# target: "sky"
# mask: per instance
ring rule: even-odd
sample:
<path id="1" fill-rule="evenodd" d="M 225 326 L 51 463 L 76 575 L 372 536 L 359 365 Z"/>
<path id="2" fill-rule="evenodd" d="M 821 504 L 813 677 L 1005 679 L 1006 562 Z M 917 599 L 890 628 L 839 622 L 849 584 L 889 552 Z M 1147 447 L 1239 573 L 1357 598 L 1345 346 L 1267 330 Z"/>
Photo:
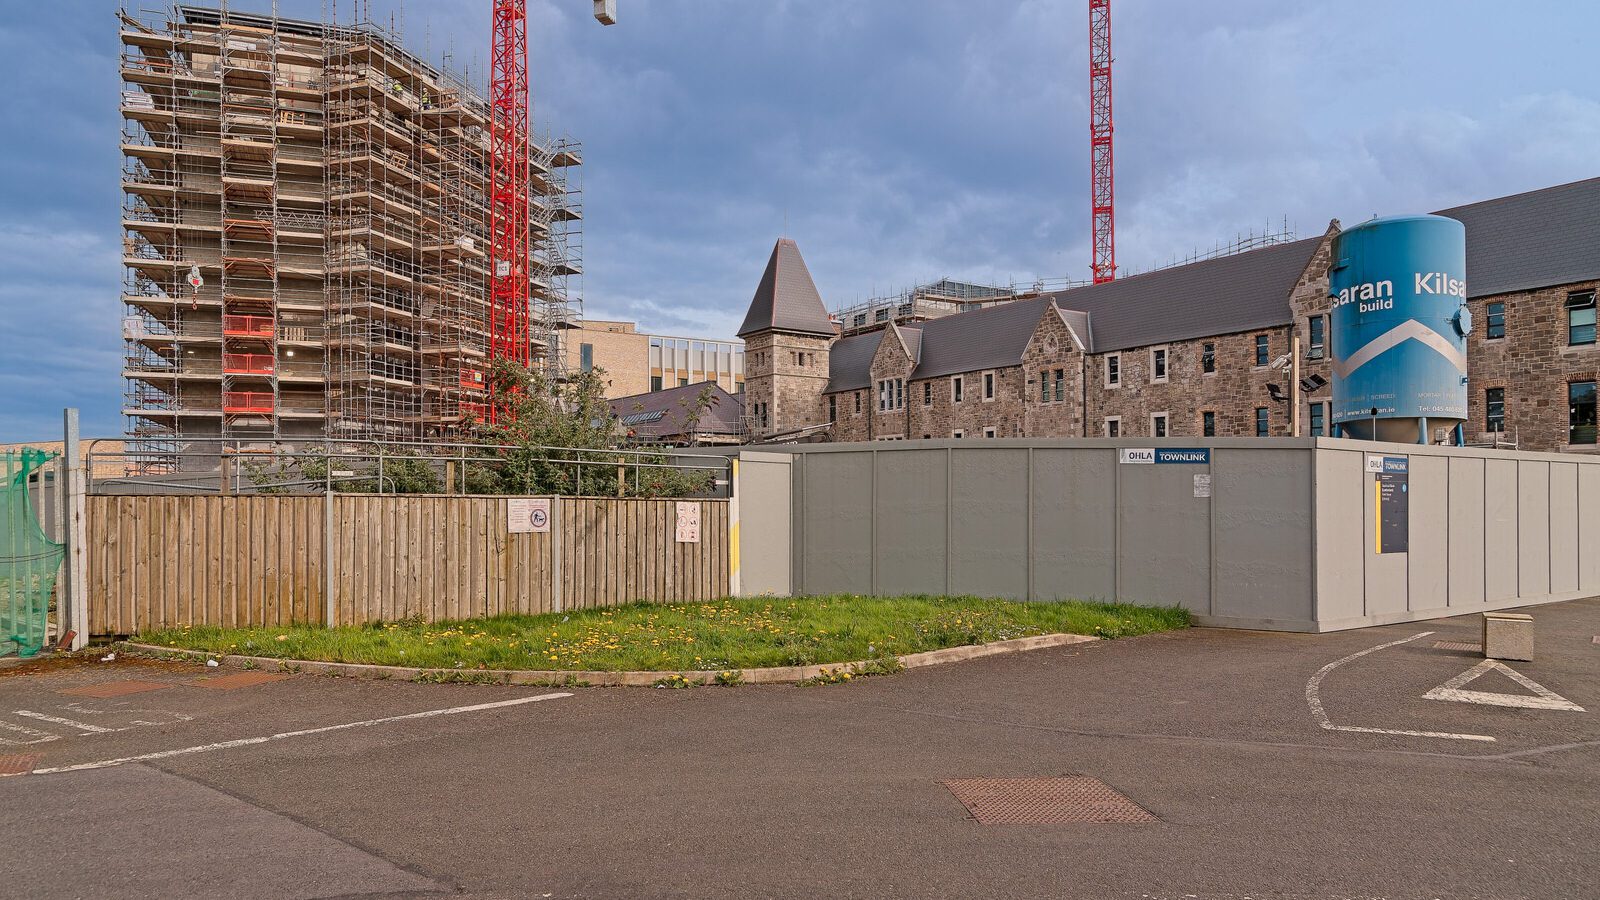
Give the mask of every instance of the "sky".
<path id="1" fill-rule="evenodd" d="M 795 238 L 827 303 L 835 308 L 946 276 L 1002 283 L 1089 276 L 1087 2 L 1075 0 L 618 0 L 620 24 L 604 28 L 590 17 L 590 0 L 528 0 L 535 127 L 583 141 L 585 315 L 635 320 L 651 331 L 727 338 L 737 328 L 777 237 Z M 1123 274 L 1145 270 L 1246 234 L 1289 227 L 1301 237 L 1320 234 L 1330 221 L 1426 211 L 1600 175 L 1600 80 L 1593 75 L 1600 3 L 1487 0 L 1301 0 L 1116 0 L 1114 17 L 1118 264 Z M 0 442 L 58 438 L 63 406 L 80 407 L 86 436 L 122 432 L 117 30 L 114 0 L 10 4 L 0 27 L 0 341 Z M 371 0 L 372 17 L 399 27 L 409 48 L 486 79 L 489 0 Z M 280 14 L 321 20 L 328 4 L 348 18 L 357 0 L 279 0 Z M 231 1 L 237 10 L 270 10 L 270 0 Z"/>

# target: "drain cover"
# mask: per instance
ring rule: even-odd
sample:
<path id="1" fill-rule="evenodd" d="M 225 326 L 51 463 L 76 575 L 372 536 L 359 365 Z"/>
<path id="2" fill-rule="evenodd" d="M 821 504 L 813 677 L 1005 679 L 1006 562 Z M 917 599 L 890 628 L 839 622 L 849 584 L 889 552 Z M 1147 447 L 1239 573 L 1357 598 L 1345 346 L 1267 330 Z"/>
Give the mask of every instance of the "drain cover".
<path id="1" fill-rule="evenodd" d="M 1482 652 L 1482 646 L 1480 642 L 1474 641 L 1447 641 L 1435 641 L 1433 647 L 1437 649 L 1466 652 L 1477 653 Z"/>
<path id="2" fill-rule="evenodd" d="M 1078 823 L 1103 824 L 1155 822 L 1156 817 L 1128 798 L 1097 779 L 1085 776 L 1063 776 L 1039 778 L 980 778 L 941 781 L 967 809 L 974 820 L 985 825 L 1041 825 Z"/>

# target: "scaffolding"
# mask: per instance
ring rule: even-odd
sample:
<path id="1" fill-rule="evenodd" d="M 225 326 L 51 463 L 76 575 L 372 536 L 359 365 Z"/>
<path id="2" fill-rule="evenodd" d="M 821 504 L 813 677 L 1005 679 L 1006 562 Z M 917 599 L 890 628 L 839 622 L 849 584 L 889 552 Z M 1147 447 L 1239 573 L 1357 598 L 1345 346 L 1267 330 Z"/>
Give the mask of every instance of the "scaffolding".
<path id="1" fill-rule="evenodd" d="M 488 371 L 488 134 L 486 93 L 463 76 L 428 65 L 403 49 L 399 33 L 373 22 L 364 2 L 343 22 L 282 19 L 274 2 L 266 13 L 188 6 L 119 13 L 121 37 L 126 416 L 142 473 L 171 471 L 187 441 L 221 438 L 262 442 L 446 437 L 486 412 Z M 548 138 L 531 143 L 530 357 L 559 376 L 561 332 L 579 321 L 581 308 L 581 152 L 575 142 Z"/>

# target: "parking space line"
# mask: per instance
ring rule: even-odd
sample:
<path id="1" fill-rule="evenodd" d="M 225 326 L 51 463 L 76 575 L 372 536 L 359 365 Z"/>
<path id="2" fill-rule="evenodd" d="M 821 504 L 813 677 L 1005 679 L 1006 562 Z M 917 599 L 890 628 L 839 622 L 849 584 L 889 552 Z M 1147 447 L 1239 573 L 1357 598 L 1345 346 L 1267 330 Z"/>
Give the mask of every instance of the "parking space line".
<path id="1" fill-rule="evenodd" d="M 0 729 L 29 736 L 32 740 L 18 740 L 0 736 L 0 744 L 21 744 L 21 745 L 42 743 L 59 739 L 59 735 L 37 730 L 0 720 Z"/>
<path id="2" fill-rule="evenodd" d="M 129 763 L 145 762 L 179 756 L 203 753 L 343 730 L 381 725 L 391 723 L 515 706 L 548 700 L 571 697 L 571 693 L 559 692 L 494 702 L 439 709 L 274 734 L 265 736 L 233 740 L 86 763 L 54 767 L 34 769 L 32 775 L 40 775 L 114 767 Z"/>
<path id="3" fill-rule="evenodd" d="M 1313 717 L 1322 729 L 1333 731 L 1487 742 L 1495 742 L 1496 738 L 1484 735 L 1399 729 L 1389 729 L 1363 726 L 1341 725 L 1332 723 L 1323 706 L 1320 697 L 1321 682 L 1331 671 L 1339 666 L 1387 648 L 1408 643 L 1433 634 L 1433 631 L 1425 631 L 1409 637 L 1381 644 L 1339 659 L 1324 666 L 1308 680 L 1305 693 Z"/>
<path id="4" fill-rule="evenodd" d="M 120 730 L 84 723 L 69 719 L 28 710 L 13 710 L 16 715 L 67 726 L 91 733 L 109 733 Z"/>

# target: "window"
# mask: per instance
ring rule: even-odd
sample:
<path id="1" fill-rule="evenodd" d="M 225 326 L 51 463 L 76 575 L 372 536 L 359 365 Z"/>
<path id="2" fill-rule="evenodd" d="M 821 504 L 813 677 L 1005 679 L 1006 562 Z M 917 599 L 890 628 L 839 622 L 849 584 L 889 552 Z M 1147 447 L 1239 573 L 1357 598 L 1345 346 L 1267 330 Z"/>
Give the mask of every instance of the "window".
<path id="1" fill-rule="evenodd" d="M 923 406 L 929 406 L 932 402 L 932 382 L 924 382 L 923 401 Z"/>
<path id="2" fill-rule="evenodd" d="M 995 374 L 992 372 L 983 372 L 983 402 L 989 402 L 995 400 Z"/>
<path id="3" fill-rule="evenodd" d="M 1505 388 L 1490 388 L 1485 390 L 1485 419 L 1486 431 L 1490 433 L 1501 433 L 1505 431 Z"/>
<path id="4" fill-rule="evenodd" d="M 1039 372 L 1040 398 L 1040 403 L 1049 403 L 1051 399 L 1050 395 L 1049 378 L 1049 370 L 1043 370 Z"/>
<path id="5" fill-rule="evenodd" d="M 1151 372 L 1152 382 L 1157 383 L 1167 382 L 1167 349 L 1163 347 L 1151 349 Z"/>
<path id="6" fill-rule="evenodd" d="M 686 376 L 680 376 L 678 379 L 678 387 L 686 386 L 690 383 Z"/>
<path id="7" fill-rule="evenodd" d="M 764 402 L 756 403 L 756 411 L 759 427 L 763 429 L 767 428 L 768 424 L 768 404 Z"/>
<path id="8" fill-rule="evenodd" d="M 1105 432 L 1107 437 L 1115 438 L 1120 436 L 1120 418 L 1116 417 L 1110 417 L 1105 420 Z"/>
<path id="9" fill-rule="evenodd" d="M 1326 330 L 1326 319 L 1321 315 L 1311 317 L 1308 321 L 1308 345 L 1306 355 L 1307 359 L 1323 359 L 1325 354 Z"/>
<path id="10" fill-rule="evenodd" d="M 1486 305 L 1486 331 L 1485 336 L 1486 340 L 1504 339 L 1505 335 L 1506 314 L 1504 302 L 1491 302 Z"/>
<path id="11" fill-rule="evenodd" d="M 1113 353 L 1106 356 L 1105 382 L 1107 387 L 1117 387 L 1120 383 L 1120 354 Z"/>
<path id="12" fill-rule="evenodd" d="M 994 438 L 998 435 L 995 427 L 985 427 L 983 430 L 983 436 L 986 438 Z"/>
<path id="13" fill-rule="evenodd" d="M 858 327 L 865 326 L 867 317 L 865 313 L 859 313 L 854 315 L 853 320 L 853 326 Z"/>
<path id="14" fill-rule="evenodd" d="M 951 381 L 952 385 L 952 398 L 953 402 L 959 403 L 963 401 L 964 383 L 962 376 L 954 376 Z"/>
<path id="15" fill-rule="evenodd" d="M 952 431 L 952 438 L 960 439 L 964 437 L 964 433 L 962 429 L 957 429 Z"/>
<path id="16" fill-rule="evenodd" d="M 877 400 L 877 405 L 878 411 L 882 412 L 888 409 L 886 394 L 888 394 L 889 382 L 885 380 L 880 380 L 876 382 Z"/>
<path id="17" fill-rule="evenodd" d="M 1168 436 L 1168 413 L 1158 413 L 1151 416 L 1152 430 L 1152 436 L 1160 438 Z"/>
<path id="18" fill-rule="evenodd" d="M 1596 291 L 1591 291 L 1569 294 L 1566 303 L 1569 334 L 1569 345 L 1591 345 L 1596 343 Z"/>
<path id="19" fill-rule="evenodd" d="M 883 322 L 888 320 L 890 312 L 887 307 L 876 309 L 874 313 L 874 318 L 876 322 Z"/>
<path id="20" fill-rule="evenodd" d="M 1595 381 L 1569 383 L 1570 429 L 1569 444 L 1587 444 L 1592 445 L 1597 443 L 1597 393 Z"/>
<path id="21" fill-rule="evenodd" d="M 656 375 L 650 376 L 650 391 L 655 392 L 663 389 L 662 376 Z"/>
<path id="22" fill-rule="evenodd" d="M 1216 424 L 1215 411 L 1202 411 L 1202 435 L 1208 437 L 1214 437 L 1216 433 L 1215 428 Z"/>
<path id="23" fill-rule="evenodd" d="M 1215 365 L 1215 344 L 1208 342 L 1203 344 L 1202 359 L 1202 368 L 1203 374 L 1214 374 L 1216 370 Z"/>
<path id="24" fill-rule="evenodd" d="M 1270 428 L 1270 409 L 1262 406 L 1255 409 L 1256 431 L 1256 436 L 1261 437 L 1269 436 Z"/>
<path id="25" fill-rule="evenodd" d="M 1265 334 L 1260 334 L 1255 336 L 1255 366 L 1260 367 L 1268 366 L 1270 362 L 1270 355 L 1269 336 Z"/>
<path id="26" fill-rule="evenodd" d="M 854 412 L 857 416 L 862 412 L 861 394 L 860 390 L 853 393 L 854 399 Z"/>
<path id="27" fill-rule="evenodd" d="M 582 371 L 587 372 L 591 371 L 594 367 L 593 354 L 594 349 L 592 343 L 580 343 L 580 367 Z"/>
<path id="28" fill-rule="evenodd" d="M 1316 402 L 1309 405 L 1309 422 L 1310 436 L 1317 437 L 1326 436 L 1326 403 Z"/>
<path id="29" fill-rule="evenodd" d="M 1065 399 L 1065 386 L 1064 369 L 1059 368 L 1054 370 L 1054 398 L 1056 402 L 1063 402 Z"/>
<path id="30" fill-rule="evenodd" d="M 834 395 L 829 395 L 828 400 L 828 418 L 830 423 L 837 420 L 837 397 Z"/>

